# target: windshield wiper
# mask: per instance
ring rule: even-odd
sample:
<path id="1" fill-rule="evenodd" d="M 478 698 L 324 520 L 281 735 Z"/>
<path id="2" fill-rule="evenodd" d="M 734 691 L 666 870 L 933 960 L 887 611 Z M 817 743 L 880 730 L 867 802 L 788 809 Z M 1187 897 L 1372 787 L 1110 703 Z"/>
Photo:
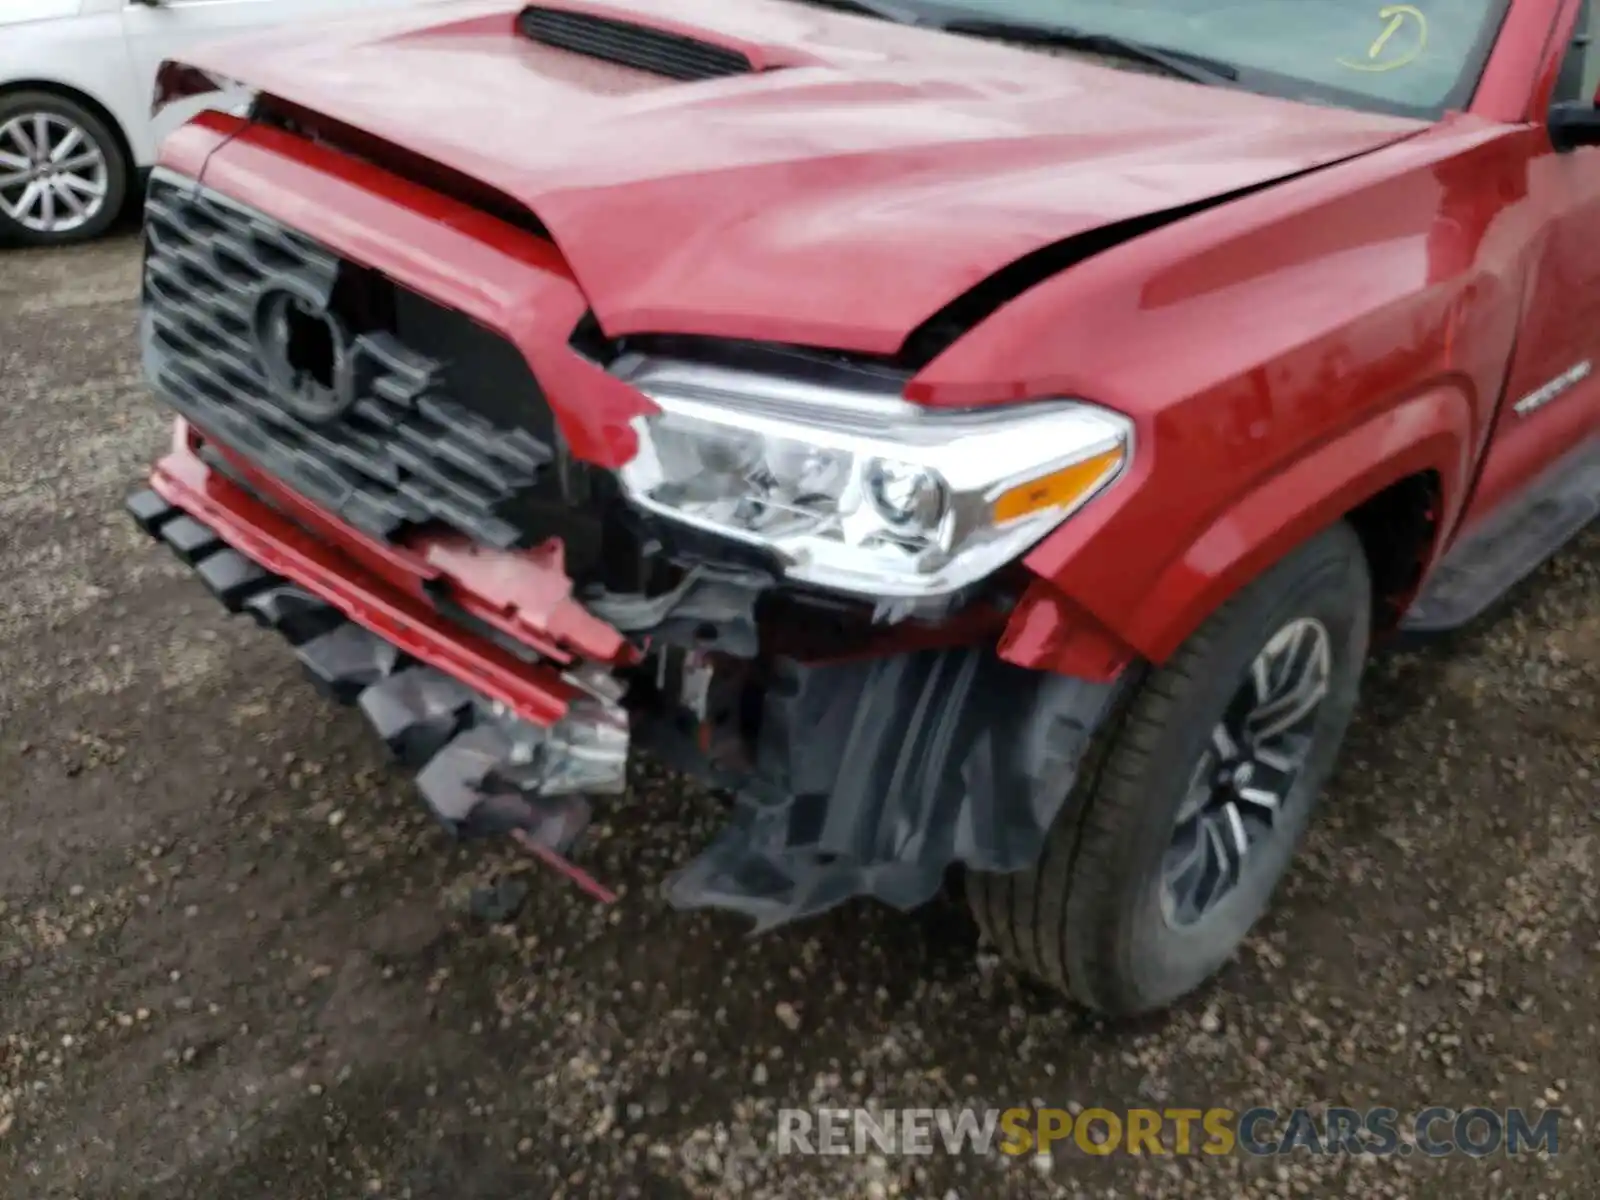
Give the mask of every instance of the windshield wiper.
<path id="1" fill-rule="evenodd" d="M 985 38 L 1095 53 L 1158 67 L 1170 75 L 1205 84 L 1225 85 L 1237 82 L 1239 70 L 1229 63 L 1199 55 L 1159 48 L 1108 34 L 1080 31 L 1063 27 L 1043 26 L 994 20 L 958 18 L 938 23 L 937 28 L 943 31 Z"/>

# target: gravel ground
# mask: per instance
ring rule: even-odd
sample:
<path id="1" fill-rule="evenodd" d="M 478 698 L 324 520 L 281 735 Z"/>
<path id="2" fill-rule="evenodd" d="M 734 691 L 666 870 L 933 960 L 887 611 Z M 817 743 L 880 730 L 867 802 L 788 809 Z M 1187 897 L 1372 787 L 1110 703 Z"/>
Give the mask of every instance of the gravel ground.
<path id="1" fill-rule="evenodd" d="M 648 769 L 598 833 L 592 863 L 626 892 L 609 910 L 500 849 L 451 846 L 420 811 L 404 775 L 388 766 L 360 716 L 317 699 L 278 640 L 224 614 L 169 556 L 146 543 L 119 511 L 120 500 L 166 439 L 166 419 L 141 387 L 132 338 L 138 245 L 127 235 L 80 251 L 0 256 L 0 766 L 5 846 L 0 870 L 0 1195 L 164 1198 L 866 1196 L 1234 1196 L 1595 1197 L 1600 1187 L 1591 1123 L 1600 1113 L 1596 801 L 1600 796 L 1600 538 L 1591 535 L 1455 644 L 1388 656 L 1375 666 L 1342 774 L 1274 915 L 1218 986 L 1162 1019 L 1109 1029 L 1013 978 L 983 952 L 958 900 L 906 918 L 866 904 L 754 942 L 733 919 L 670 913 L 657 885 L 716 825 L 713 800 Z M 1565 1108 L 1564 1154 L 1552 1160 L 1134 1159 L 1062 1154 L 1040 1165 L 951 1158 L 776 1158 L 764 1149 L 780 1105 L 943 1104 L 1072 1105 L 1522 1104 Z M 532 889 L 519 920 L 491 928 L 467 914 L 470 888 L 514 870 Z"/>

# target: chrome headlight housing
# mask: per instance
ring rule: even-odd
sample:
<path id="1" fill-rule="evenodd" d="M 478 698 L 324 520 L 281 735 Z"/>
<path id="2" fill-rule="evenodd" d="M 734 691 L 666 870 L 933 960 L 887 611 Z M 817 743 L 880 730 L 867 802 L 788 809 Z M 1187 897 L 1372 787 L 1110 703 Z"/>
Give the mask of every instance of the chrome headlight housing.
<path id="1" fill-rule="evenodd" d="M 613 363 L 612 371 L 647 395 L 661 411 L 635 419 L 640 451 L 619 473 L 629 499 L 647 512 L 763 548 L 778 557 L 789 579 L 880 599 L 944 596 L 982 579 L 1029 548 L 1123 472 L 1132 454 L 1132 424 L 1124 417 L 1093 405 L 1069 401 L 1038 402 L 982 411 L 941 412 L 912 404 L 886 388 L 792 379 L 747 369 L 630 354 Z"/>

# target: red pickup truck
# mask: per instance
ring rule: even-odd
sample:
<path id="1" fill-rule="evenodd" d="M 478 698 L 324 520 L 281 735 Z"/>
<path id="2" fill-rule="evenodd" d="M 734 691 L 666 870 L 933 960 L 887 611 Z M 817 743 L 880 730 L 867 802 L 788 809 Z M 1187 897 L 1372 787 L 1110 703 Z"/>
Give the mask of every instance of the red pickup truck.
<path id="1" fill-rule="evenodd" d="M 169 138 L 148 187 L 141 343 L 152 388 L 179 413 L 172 448 L 128 506 L 227 605 L 283 633 L 324 691 L 361 706 L 457 834 L 507 834 L 601 893 L 579 864 L 592 805 L 628 806 L 624 767 L 635 750 L 696 773 L 728 796 L 726 829 L 668 883 L 673 904 L 736 910 L 768 928 L 860 896 L 916 907 L 959 872 L 981 929 L 1017 965 L 1110 1015 L 1161 1008 L 1217 972 L 1264 911 L 1333 770 L 1371 644 L 1388 634 L 1448 630 L 1474 618 L 1595 517 L 1600 500 L 1600 130 L 1589 0 L 1417 0 L 1417 4 L 1262 0 L 556 0 L 524 7 L 469 0 L 204 49 L 161 70 L 157 105 L 245 83 L 250 110 L 201 115 Z"/>

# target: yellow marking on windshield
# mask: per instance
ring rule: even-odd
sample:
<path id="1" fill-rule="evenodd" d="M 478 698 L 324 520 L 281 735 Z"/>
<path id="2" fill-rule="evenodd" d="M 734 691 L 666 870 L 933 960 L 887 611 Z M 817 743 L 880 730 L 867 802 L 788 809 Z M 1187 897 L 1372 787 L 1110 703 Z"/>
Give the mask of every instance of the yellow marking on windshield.
<path id="1" fill-rule="evenodd" d="M 1394 70 L 1410 64 L 1419 57 L 1426 45 L 1428 30 L 1426 17 L 1417 7 L 1407 4 L 1380 7 L 1377 16 L 1387 24 L 1368 49 L 1365 61 L 1353 61 L 1343 58 L 1335 59 L 1339 64 L 1349 69 L 1368 72 L 1381 72 Z M 1415 43 L 1407 49 L 1402 49 L 1396 57 L 1383 59 L 1384 52 L 1395 35 L 1410 22 L 1416 25 Z"/>
<path id="2" fill-rule="evenodd" d="M 1405 22 L 1404 14 L 1396 13 L 1391 16 L 1388 26 L 1384 31 L 1372 44 L 1368 52 L 1368 59 L 1377 59 L 1384 45 L 1401 26 Z"/>

